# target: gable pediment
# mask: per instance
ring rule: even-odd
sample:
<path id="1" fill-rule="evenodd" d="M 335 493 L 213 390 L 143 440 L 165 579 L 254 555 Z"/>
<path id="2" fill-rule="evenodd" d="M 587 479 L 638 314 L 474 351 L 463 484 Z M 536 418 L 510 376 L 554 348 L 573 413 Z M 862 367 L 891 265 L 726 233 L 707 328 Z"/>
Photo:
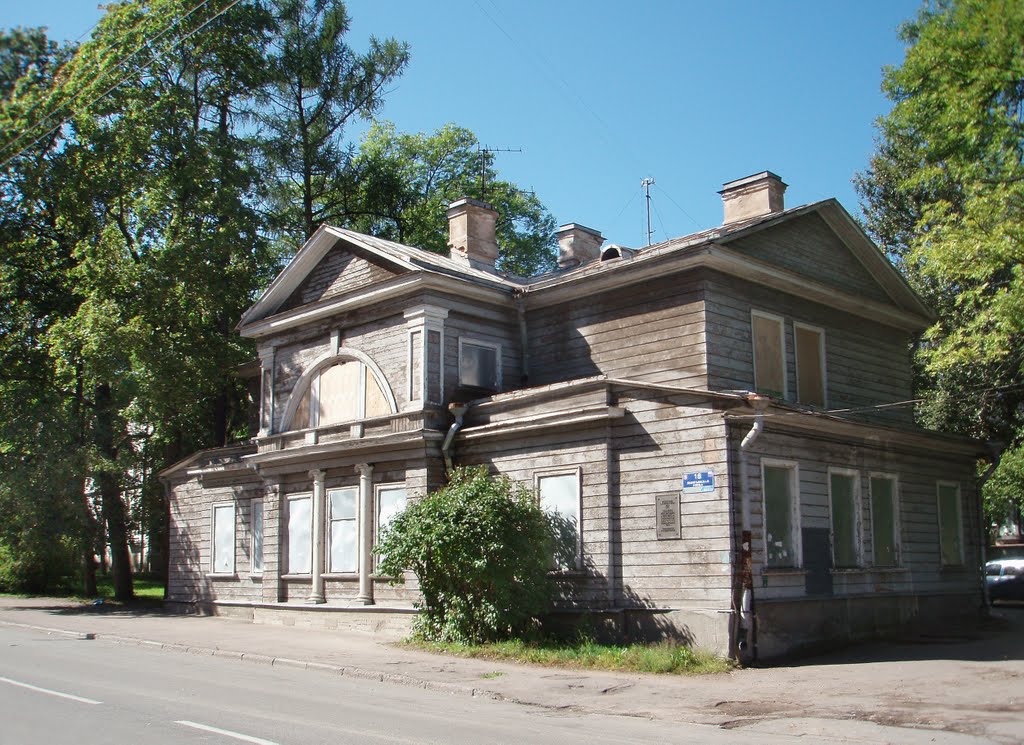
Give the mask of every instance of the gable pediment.
<path id="1" fill-rule="evenodd" d="M 277 312 L 283 312 L 355 291 L 392 279 L 407 270 L 386 266 L 379 258 L 367 255 L 358 249 L 339 241 L 324 255 L 286 300 L 278 307 Z"/>
<path id="2" fill-rule="evenodd" d="M 808 278 L 879 302 L 892 302 L 892 298 L 818 213 L 809 213 L 759 232 L 730 242 L 730 247 L 740 251 L 751 258 L 767 262 Z"/>

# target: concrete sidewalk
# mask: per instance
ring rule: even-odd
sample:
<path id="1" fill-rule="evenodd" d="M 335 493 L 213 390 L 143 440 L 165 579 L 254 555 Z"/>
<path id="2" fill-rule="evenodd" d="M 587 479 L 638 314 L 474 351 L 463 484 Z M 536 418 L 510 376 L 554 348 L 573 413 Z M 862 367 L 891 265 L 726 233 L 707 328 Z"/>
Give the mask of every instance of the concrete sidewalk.
<path id="1" fill-rule="evenodd" d="M 892 743 L 1019 743 L 1024 741 L 1024 609 L 1002 609 L 995 622 L 943 639 L 918 639 L 859 647 L 784 667 L 738 670 L 725 674 L 695 677 L 643 675 L 557 669 L 439 656 L 393 645 L 395 639 L 359 632 L 260 625 L 226 618 L 170 615 L 152 611 L 101 608 L 54 599 L 0 597 L 0 624 L 41 632 L 69 634 L 166 651 L 220 656 L 255 663 L 293 667 L 419 687 L 453 694 L 479 696 L 548 708 L 755 729 L 767 733 L 801 735 L 817 741 Z"/>

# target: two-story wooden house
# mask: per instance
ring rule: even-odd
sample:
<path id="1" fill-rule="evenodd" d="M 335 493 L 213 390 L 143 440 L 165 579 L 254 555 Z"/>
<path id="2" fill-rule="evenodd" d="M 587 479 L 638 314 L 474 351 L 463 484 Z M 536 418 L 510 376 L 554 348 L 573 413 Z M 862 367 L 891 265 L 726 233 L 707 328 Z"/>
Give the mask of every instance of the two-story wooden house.
<path id="1" fill-rule="evenodd" d="M 557 568 L 560 610 L 587 613 L 632 637 L 670 635 L 743 657 L 777 655 L 810 644 L 860 637 L 980 608 L 982 528 L 975 462 L 985 455 L 977 442 L 916 429 L 912 416 L 910 339 L 932 322 L 930 312 L 835 199 L 786 210 L 781 179 L 767 171 L 725 185 L 723 226 L 638 250 L 604 244 L 599 232 L 573 223 L 560 229 L 558 270 L 525 280 L 496 271 L 495 212 L 485 203 L 463 199 L 449 208 L 451 257 L 324 225 L 240 320 L 239 333 L 256 341 L 259 354 L 259 430 L 250 443 L 196 454 L 162 473 L 170 494 L 170 601 L 253 611 L 409 606 L 416 598 L 415 580 L 394 587 L 374 572 L 373 544 L 381 527 L 412 498 L 443 485 L 448 467 L 481 464 L 532 486 L 542 505 L 577 526 L 575 559 Z"/>

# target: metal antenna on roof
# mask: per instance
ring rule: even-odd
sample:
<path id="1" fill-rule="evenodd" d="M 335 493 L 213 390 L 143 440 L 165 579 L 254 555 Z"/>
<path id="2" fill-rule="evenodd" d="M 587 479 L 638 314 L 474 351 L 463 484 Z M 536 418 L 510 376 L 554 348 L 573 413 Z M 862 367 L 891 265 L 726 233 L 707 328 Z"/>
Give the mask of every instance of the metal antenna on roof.
<path id="1" fill-rule="evenodd" d="M 651 223 L 651 205 L 650 186 L 655 183 L 654 177 L 646 177 L 641 181 L 641 186 L 645 189 L 646 199 L 647 225 L 647 246 L 651 246 L 651 238 L 652 234 Z"/>
<path id="2" fill-rule="evenodd" d="M 480 194 L 481 201 L 486 201 L 486 168 L 487 164 L 486 157 L 486 153 L 509 152 L 522 153 L 522 148 L 513 149 L 509 148 L 492 148 L 478 145 L 478 150 L 480 153 L 480 177 L 481 181 Z"/>

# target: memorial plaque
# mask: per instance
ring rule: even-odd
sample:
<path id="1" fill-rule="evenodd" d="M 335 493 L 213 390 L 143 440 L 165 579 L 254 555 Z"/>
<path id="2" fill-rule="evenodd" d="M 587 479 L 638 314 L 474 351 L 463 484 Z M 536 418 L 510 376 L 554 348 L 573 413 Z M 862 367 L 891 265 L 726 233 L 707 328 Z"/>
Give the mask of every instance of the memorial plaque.
<path id="1" fill-rule="evenodd" d="M 669 539 L 679 539 L 681 535 L 680 502 L 679 493 L 665 493 L 656 495 L 656 536 L 658 540 Z"/>

